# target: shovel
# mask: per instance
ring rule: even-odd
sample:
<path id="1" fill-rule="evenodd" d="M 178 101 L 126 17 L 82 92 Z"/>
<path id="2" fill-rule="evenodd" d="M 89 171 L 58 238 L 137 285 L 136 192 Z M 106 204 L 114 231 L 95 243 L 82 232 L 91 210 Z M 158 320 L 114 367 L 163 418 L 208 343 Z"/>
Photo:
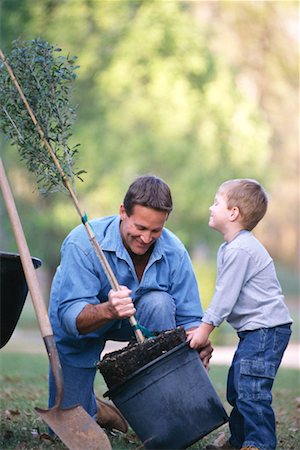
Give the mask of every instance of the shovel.
<path id="1" fill-rule="evenodd" d="M 38 415 L 42 418 L 61 440 L 70 450 L 111 450 L 110 442 L 106 434 L 92 418 L 82 407 L 78 405 L 65 409 L 60 408 L 63 396 L 63 374 L 53 334 L 46 307 L 42 297 L 40 288 L 19 217 L 11 190 L 5 172 L 1 157 L 0 159 L 0 184 L 4 200 L 16 240 L 25 276 L 30 292 L 37 319 L 47 352 L 50 364 L 54 375 L 56 387 L 56 399 L 54 407 L 47 409 L 35 408 Z"/>

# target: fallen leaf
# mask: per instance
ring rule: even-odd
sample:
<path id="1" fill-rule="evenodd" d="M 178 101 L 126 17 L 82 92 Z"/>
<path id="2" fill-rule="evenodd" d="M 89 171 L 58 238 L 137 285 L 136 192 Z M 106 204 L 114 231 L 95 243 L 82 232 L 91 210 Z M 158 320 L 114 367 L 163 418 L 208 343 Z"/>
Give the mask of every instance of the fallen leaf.
<path id="1" fill-rule="evenodd" d="M 53 440 L 51 436 L 47 433 L 41 433 L 40 436 L 40 440 L 44 443 L 48 444 L 52 444 Z"/>
<path id="2" fill-rule="evenodd" d="M 10 418 L 15 416 L 20 415 L 20 411 L 18 410 L 5 410 L 5 415 L 6 419 L 10 419 Z"/>

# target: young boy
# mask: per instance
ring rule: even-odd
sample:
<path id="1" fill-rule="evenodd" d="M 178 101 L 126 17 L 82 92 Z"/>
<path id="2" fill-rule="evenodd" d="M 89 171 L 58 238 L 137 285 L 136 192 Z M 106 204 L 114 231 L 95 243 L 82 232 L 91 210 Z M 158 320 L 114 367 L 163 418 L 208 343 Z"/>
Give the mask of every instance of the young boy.
<path id="1" fill-rule="evenodd" d="M 206 449 L 237 449 L 274 450 L 276 446 L 275 416 L 271 406 L 272 398 L 271 391 L 275 376 L 290 338 L 292 320 L 289 314 L 276 274 L 272 259 L 264 247 L 254 236 L 251 231 L 266 213 L 268 200 L 265 192 L 257 181 L 249 179 L 228 180 L 220 186 L 210 210 L 209 226 L 223 234 L 225 242 L 219 248 L 217 259 L 217 276 L 215 292 L 212 300 L 202 319 L 202 324 L 196 329 L 188 333 L 189 347 L 199 349 L 206 343 L 211 332 L 225 320 L 237 330 L 239 341 L 228 375 L 227 386 L 227 400 L 233 408 L 229 418 L 230 438 L 222 446 L 210 445 Z"/>

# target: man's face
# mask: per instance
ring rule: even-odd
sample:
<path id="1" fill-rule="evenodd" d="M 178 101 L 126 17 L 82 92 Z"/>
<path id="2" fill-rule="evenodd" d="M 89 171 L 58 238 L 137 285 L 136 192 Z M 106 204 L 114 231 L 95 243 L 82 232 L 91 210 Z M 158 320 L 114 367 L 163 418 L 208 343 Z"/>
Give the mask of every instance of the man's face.
<path id="1" fill-rule="evenodd" d="M 120 212 L 121 223 L 120 227 L 121 237 L 126 248 L 137 255 L 144 255 L 151 246 L 161 235 L 165 223 L 168 217 L 168 212 L 157 210 L 139 205 L 135 205 L 132 214 L 128 216 L 123 205 L 120 205 Z"/>

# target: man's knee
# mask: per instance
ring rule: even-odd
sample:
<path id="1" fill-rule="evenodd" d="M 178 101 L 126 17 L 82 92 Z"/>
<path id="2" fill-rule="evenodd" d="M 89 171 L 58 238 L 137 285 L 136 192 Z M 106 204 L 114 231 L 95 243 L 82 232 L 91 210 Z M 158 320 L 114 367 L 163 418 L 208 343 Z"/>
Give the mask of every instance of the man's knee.
<path id="1" fill-rule="evenodd" d="M 151 291 L 141 297 L 136 303 L 136 317 L 141 324 L 153 331 L 161 331 L 174 328 L 176 327 L 175 312 L 176 314 L 176 306 L 174 300 L 167 292 L 159 291 Z"/>
<path id="2" fill-rule="evenodd" d="M 172 297 L 167 292 L 161 291 L 150 291 L 142 296 L 137 302 L 136 307 L 138 313 L 141 308 L 150 312 L 154 311 L 158 313 L 161 312 L 166 312 L 164 313 L 175 315 L 175 309 L 176 311 L 175 303 Z"/>

